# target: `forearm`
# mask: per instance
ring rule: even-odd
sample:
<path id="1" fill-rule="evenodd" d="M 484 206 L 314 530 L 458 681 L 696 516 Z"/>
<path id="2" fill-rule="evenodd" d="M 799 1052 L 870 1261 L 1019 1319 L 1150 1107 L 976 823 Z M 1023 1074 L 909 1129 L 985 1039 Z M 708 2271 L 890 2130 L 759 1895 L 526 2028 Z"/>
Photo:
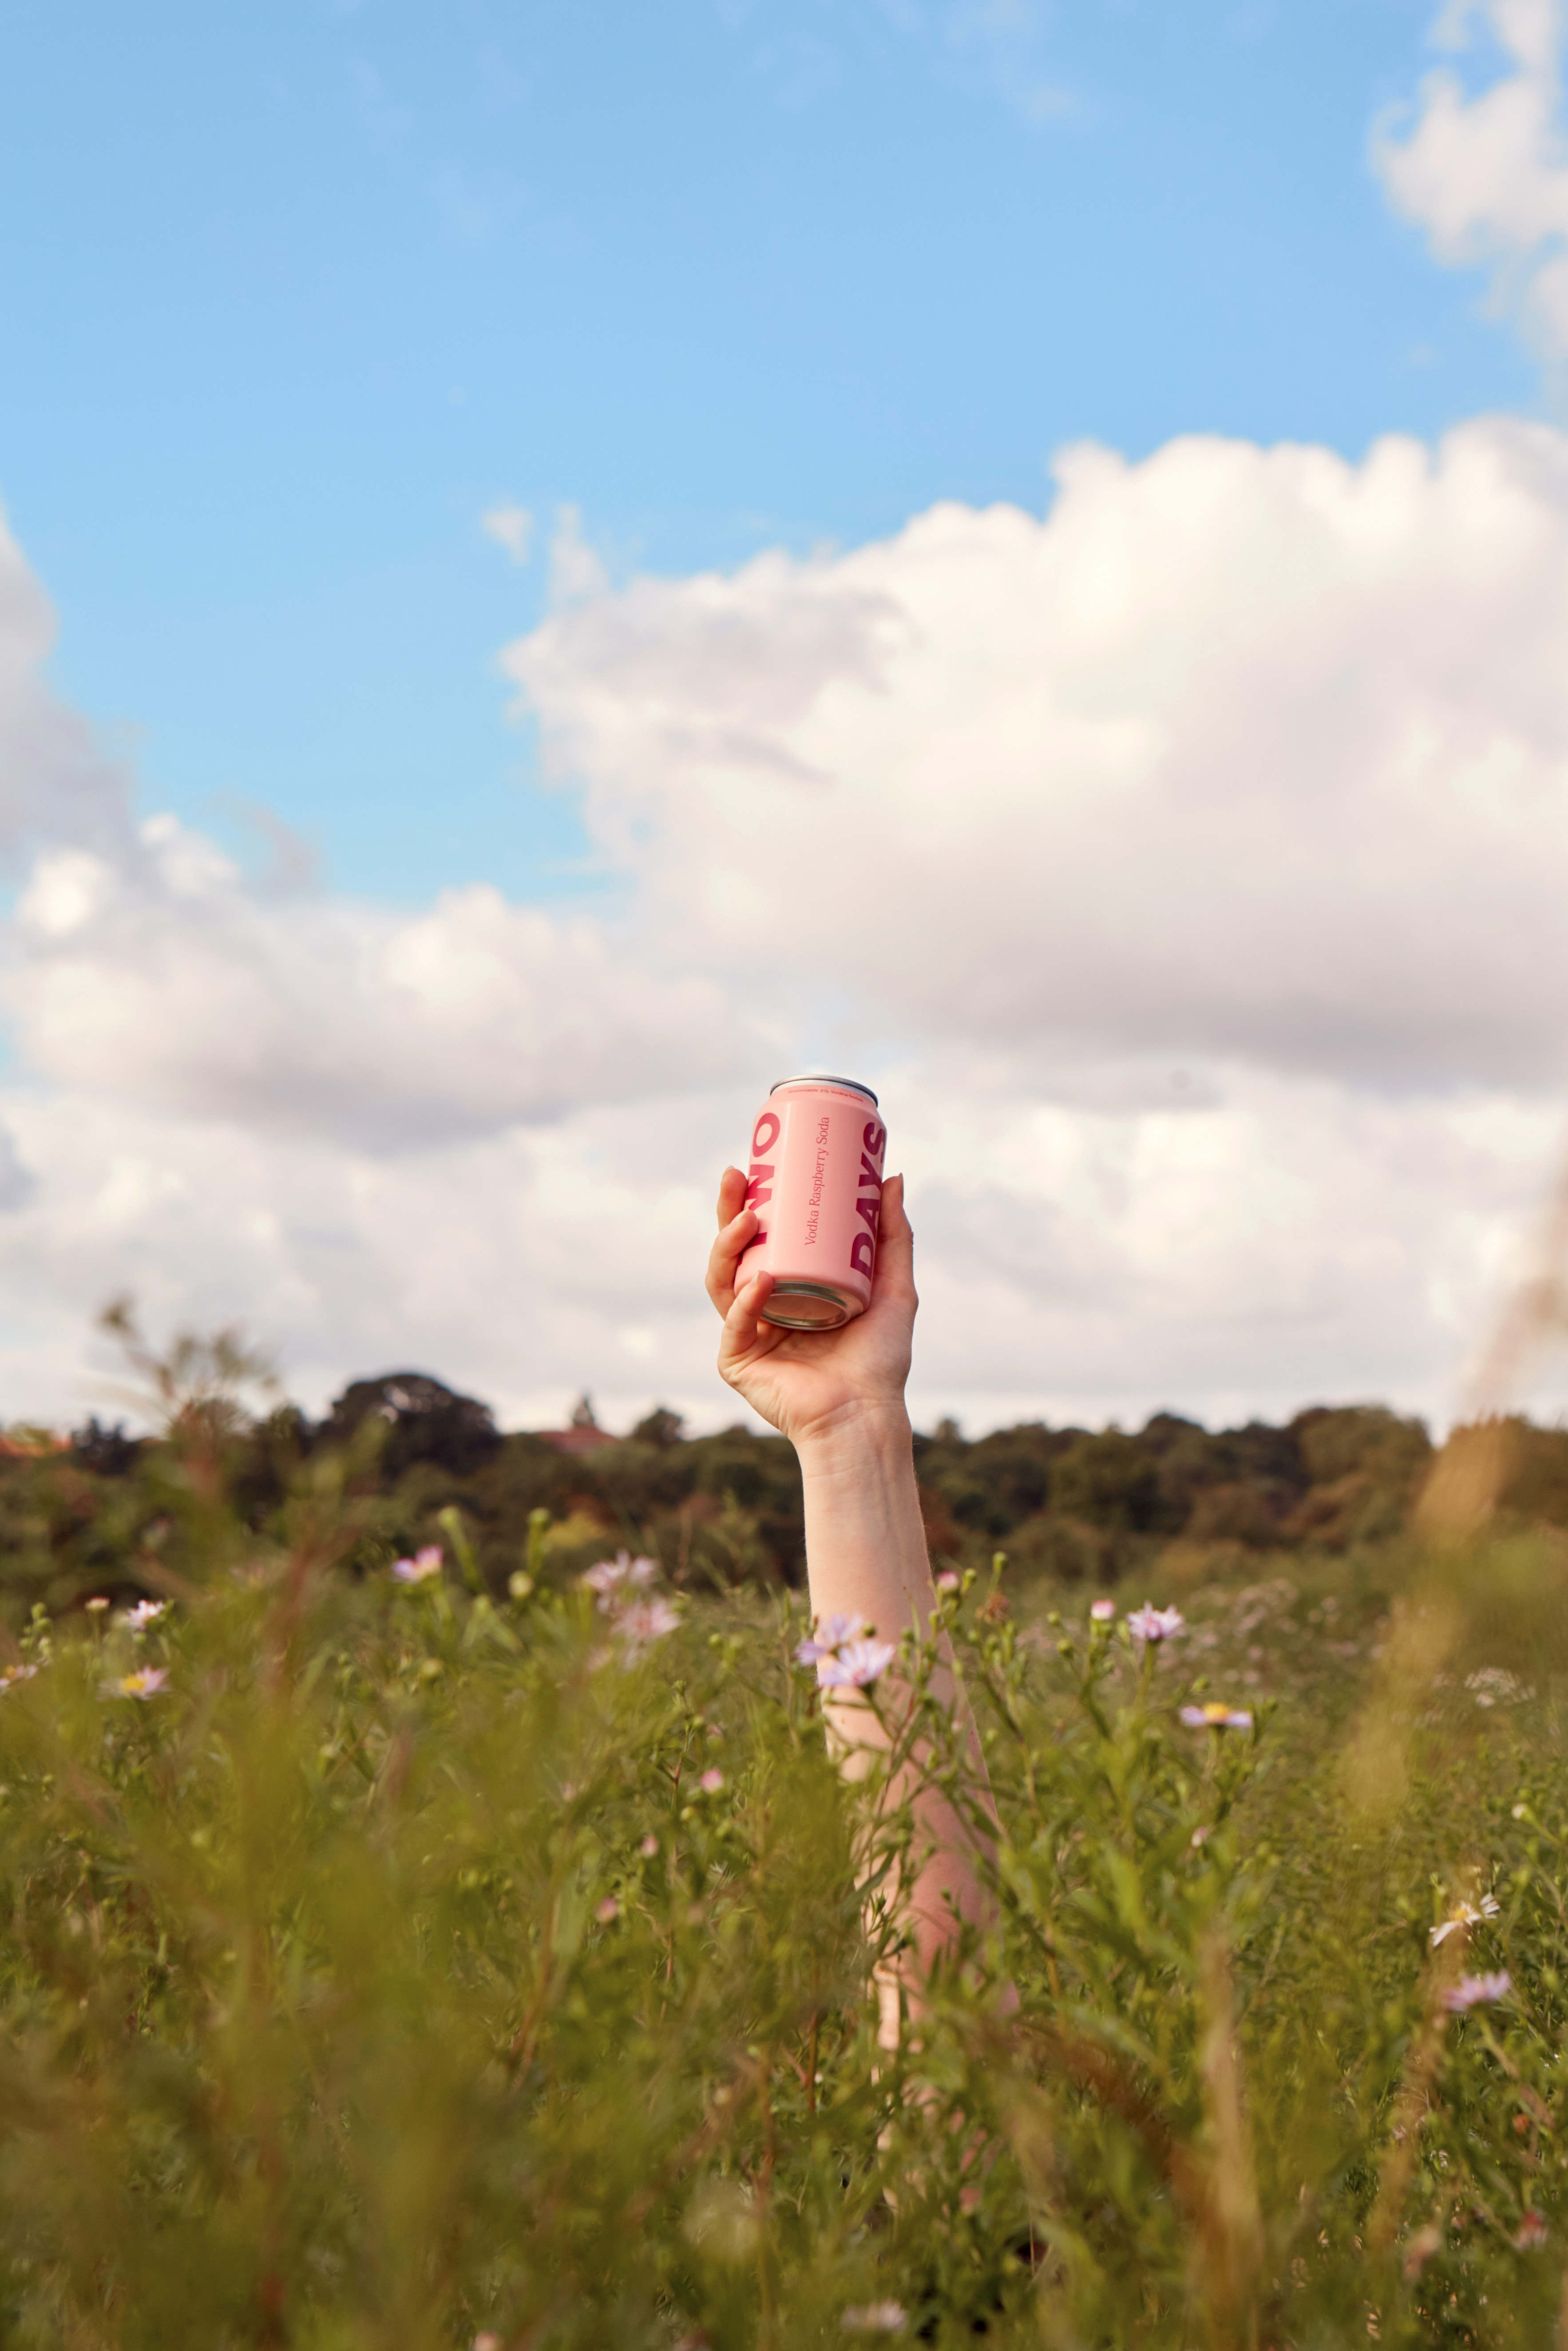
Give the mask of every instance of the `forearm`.
<path id="1" fill-rule="evenodd" d="M 758 1229 L 757 1211 L 746 1205 L 747 1176 L 733 1167 L 721 1179 L 717 1233 L 707 1268 L 708 1294 L 725 1322 L 718 1364 L 723 1375 L 767 1421 L 794 1440 L 802 1468 L 810 1593 L 817 1618 L 846 1617 L 862 1621 L 884 1643 L 926 1634 L 936 1602 L 914 1468 L 911 1428 L 903 1403 L 917 1301 L 913 1277 L 913 1237 L 896 1174 L 882 1188 L 875 1292 L 865 1313 L 834 1332 L 805 1336 L 768 1323 L 765 1312 L 770 1276 L 737 1286 L 741 1262 Z M 918 1756 L 889 1779 L 889 1802 L 913 1797 L 919 1848 L 909 1880 L 892 1890 L 913 1934 L 921 1980 L 954 1937 L 954 1917 L 975 1920 L 986 1915 L 977 1863 L 981 1834 L 922 1775 L 925 1760 Z M 846 1775 L 863 1774 L 889 1740 L 876 1712 L 855 1693 L 841 1690 L 826 1701 L 827 1721 Z M 990 1802 L 978 1742 L 945 1643 L 929 1687 L 937 1700 L 954 1708 L 985 1808 Z M 878 1707 L 894 1724 L 908 1687 L 891 1673 L 878 1686 Z"/>
<path id="2" fill-rule="evenodd" d="M 926 1636 L 936 1600 L 920 1510 L 908 1417 L 901 1406 L 856 1410 L 829 1431 L 798 1444 L 803 1479 L 808 1573 L 812 1610 L 819 1619 L 840 1615 L 862 1618 L 882 1640 L 896 1641 L 907 1629 Z M 903 1895 L 923 1976 L 953 1938 L 956 1918 L 978 1919 L 985 1915 L 973 1830 L 938 1791 L 915 1786 L 918 1847 L 915 1877 Z M 869 1706 L 854 1697 L 830 1700 L 829 1718 L 847 1771 L 857 1775 L 886 1744 L 886 1734 Z M 967 1736 L 970 1761 L 984 1785 L 984 1770 L 967 1705 L 946 1655 L 932 1675 L 932 1694 L 956 1709 Z M 897 1704 L 897 1682 L 883 1684 L 883 1710 Z M 906 1792 L 903 1773 L 889 1791 L 895 1802 Z"/>
<path id="3" fill-rule="evenodd" d="M 802 1472 L 808 1576 L 812 1610 L 820 1618 L 841 1614 L 861 1617 L 884 1640 L 897 1641 L 906 1630 L 925 1631 L 936 1597 L 920 1511 L 908 1416 L 901 1405 L 857 1407 L 839 1417 L 831 1427 L 796 1442 Z"/>

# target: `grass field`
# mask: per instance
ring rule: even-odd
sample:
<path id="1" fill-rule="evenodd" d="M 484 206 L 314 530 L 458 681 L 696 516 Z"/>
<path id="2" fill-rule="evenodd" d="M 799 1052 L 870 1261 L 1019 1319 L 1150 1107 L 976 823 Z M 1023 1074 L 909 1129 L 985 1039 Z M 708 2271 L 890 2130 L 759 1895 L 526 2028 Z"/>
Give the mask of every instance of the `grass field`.
<path id="1" fill-rule="evenodd" d="M 449 1515 L 437 1556 L 397 1570 L 346 1456 L 319 1449 L 267 1511 L 234 1507 L 231 1408 L 205 1391 L 134 1467 L 120 1519 L 93 1532 L 107 1604 L 25 1618 L 0 1688 L 0 2341 L 19 2346 L 792 2346 L 873 2338 L 1096 2346 L 1566 2344 L 1563 2086 L 1568 1614 L 1562 1536 L 1493 1514 L 1500 1447 L 1484 1434 L 1442 1457 L 1409 1532 L 1336 1552 L 1170 1543 L 1132 1588 L 967 1569 L 941 1606 L 977 1711 L 1004 1829 L 992 1863 L 997 1914 L 890 2056 L 876 2046 L 870 1974 L 900 1934 L 884 1899 L 910 1815 L 841 1782 L 824 1750 L 814 1677 L 791 1663 L 802 1604 L 779 1592 L 601 1593 L 553 1570 L 543 1515 L 498 1592 Z M 969 1801 L 949 1724 L 927 1700 L 912 1712 L 904 1749 Z M 925 1667 L 908 1650 L 878 1689 L 900 1711 Z M 1137 1639 L 1143 1602 L 1180 1617 Z"/>

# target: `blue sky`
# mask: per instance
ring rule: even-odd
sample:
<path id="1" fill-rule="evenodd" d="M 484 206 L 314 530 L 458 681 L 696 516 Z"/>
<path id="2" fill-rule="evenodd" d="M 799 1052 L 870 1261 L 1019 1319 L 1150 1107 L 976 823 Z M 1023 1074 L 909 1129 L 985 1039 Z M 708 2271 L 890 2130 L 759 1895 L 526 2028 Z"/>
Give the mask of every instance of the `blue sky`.
<path id="1" fill-rule="evenodd" d="M 1568 381 L 1567 0 L 15 0 L 0 16 L 0 1412 L 73 1421 L 99 1398 L 83 1369 L 94 1311 L 129 1289 L 154 1331 L 244 1326 L 312 1410 L 356 1374 L 423 1366 L 537 1427 L 590 1388 L 613 1427 L 664 1400 L 707 1426 L 731 1417 L 701 1286 L 716 1176 L 783 1071 L 847 1067 L 880 1089 L 922 1238 L 918 1415 L 1133 1423 L 1159 1406 L 1221 1421 L 1372 1395 L 1447 1417 L 1515 1275 L 1560 1155 L 1568 1069 L 1568 442 L 1554 388 Z"/>
<path id="2" fill-rule="evenodd" d="M 265 803 L 319 845 L 336 887 L 415 904 L 437 885 L 486 876 L 519 898 L 580 888 L 582 840 L 569 802 L 534 789 L 530 735 L 509 721 L 496 653 L 543 611 L 552 518 L 570 505 L 615 577 L 732 565 L 761 546 L 856 545 L 946 497 L 1042 506 L 1051 453 L 1086 435 L 1138 456 L 1183 431 L 1312 440 L 1357 456 L 1375 434 L 1539 403 L 1529 357 L 1483 313 L 1476 280 L 1438 267 L 1391 211 L 1366 162 L 1369 126 L 1411 95 L 1426 62 L 1426 0 L 359 0 L 23 1 L 0 15 L 0 501 L 62 620 L 53 678 L 134 760 L 143 806 L 174 808 L 243 843 L 237 802 Z M 533 560 L 519 569 L 479 526 L 499 500 L 537 517 Z"/>

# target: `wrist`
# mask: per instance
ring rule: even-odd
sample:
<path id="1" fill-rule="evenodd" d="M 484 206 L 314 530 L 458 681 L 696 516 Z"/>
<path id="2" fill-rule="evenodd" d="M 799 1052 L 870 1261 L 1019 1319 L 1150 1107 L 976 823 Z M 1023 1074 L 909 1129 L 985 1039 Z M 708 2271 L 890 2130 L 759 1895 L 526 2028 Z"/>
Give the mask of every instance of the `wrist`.
<path id="1" fill-rule="evenodd" d="M 913 1470 L 913 1428 L 902 1397 L 876 1401 L 859 1401 L 838 1408 L 792 1437 L 805 1479 L 850 1473 L 862 1475 L 871 1465 L 896 1468 L 906 1464 Z"/>

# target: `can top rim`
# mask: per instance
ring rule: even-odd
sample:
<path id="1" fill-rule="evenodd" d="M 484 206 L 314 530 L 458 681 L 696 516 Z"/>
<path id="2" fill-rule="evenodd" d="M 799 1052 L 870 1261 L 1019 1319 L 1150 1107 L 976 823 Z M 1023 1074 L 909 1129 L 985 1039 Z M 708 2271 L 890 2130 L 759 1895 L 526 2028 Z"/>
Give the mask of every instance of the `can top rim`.
<path id="1" fill-rule="evenodd" d="M 813 1072 L 796 1075 L 779 1081 L 769 1089 L 770 1095 L 785 1087 L 799 1084 L 822 1084 L 844 1087 L 867 1098 L 874 1106 L 879 1107 L 877 1094 L 861 1081 L 826 1073 Z"/>

